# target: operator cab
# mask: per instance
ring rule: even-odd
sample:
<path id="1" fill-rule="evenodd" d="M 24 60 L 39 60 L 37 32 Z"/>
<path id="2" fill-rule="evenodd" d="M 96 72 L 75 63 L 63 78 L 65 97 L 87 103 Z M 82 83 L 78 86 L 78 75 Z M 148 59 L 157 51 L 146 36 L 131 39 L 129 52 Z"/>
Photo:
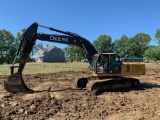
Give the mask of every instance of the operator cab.
<path id="1" fill-rule="evenodd" d="M 118 54 L 112 53 L 100 53 L 102 54 L 97 54 L 94 56 L 91 64 L 92 68 L 93 71 L 98 74 L 98 73 L 111 74 L 120 74 L 121 72 L 121 68 L 122 62 L 121 62 L 119 57 Z"/>

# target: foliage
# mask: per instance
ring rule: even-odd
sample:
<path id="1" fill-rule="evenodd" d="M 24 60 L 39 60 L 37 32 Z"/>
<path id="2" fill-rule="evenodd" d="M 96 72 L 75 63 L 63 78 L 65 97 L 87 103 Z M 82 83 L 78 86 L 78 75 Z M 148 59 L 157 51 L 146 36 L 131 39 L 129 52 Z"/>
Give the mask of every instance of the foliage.
<path id="1" fill-rule="evenodd" d="M 144 56 L 145 49 L 146 51 L 149 46 L 149 42 L 151 41 L 151 37 L 147 34 L 143 33 L 137 33 L 136 35 L 131 38 L 129 38 L 125 35 L 122 35 L 121 39 L 119 41 L 118 39 L 113 42 L 113 45 L 114 47 L 118 52 L 120 56 L 121 57 L 135 57 L 140 58 Z"/>
<path id="2" fill-rule="evenodd" d="M 76 46 L 69 46 L 64 48 L 66 60 L 69 61 L 73 62 L 74 61 L 80 61 L 85 58 L 84 54 L 83 49 Z"/>
<path id="3" fill-rule="evenodd" d="M 151 46 L 145 51 L 144 55 L 148 58 L 147 59 L 155 60 L 154 61 L 160 60 L 160 46 Z"/>
<path id="4" fill-rule="evenodd" d="M 21 31 L 16 34 L 16 36 L 15 38 L 11 32 L 4 29 L 0 30 L 0 64 L 6 63 L 10 64 L 8 63 L 12 63 L 15 57 L 15 55 L 18 49 L 22 38 L 24 33 L 27 30 L 25 28 L 21 29 Z M 28 59 L 28 61 L 34 61 L 34 58 L 32 57 L 35 53 L 38 47 L 39 48 L 43 48 L 43 45 L 41 44 L 36 44 L 34 47 L 30 56 Z M 16 61 L 17 63 L 19 59 L 19 56 L 17 56 L 18 59 Z M 21 51 L 20 49 L 20 53 L 21 55 Z M 23 45 L 22 46 L 23 48 Z"/>
<path id="5" fill-rule="evenodd" d="M 160 60 L 160 57 L 158 56 L 160 53 L 160 48 L 157 46 L 150 46 L 149 43 L 151 41 L 151 37 L 147 34 L 143 33 L 137 33 L 136 35 L 130 38 L 123 34 L 120 39 L 116 39 L 112 44 L 112 39 L 110 36 L 106 35 L 101 35 L 95 40 L 93 42 L 94 47 L 96 48 L 99 53 L 102 52 L 107 51 L 108 48 L 113 47 L 114 47 L 121 57 L 127 57 L 125 56 L 132 57 L 146 57 L 150 59 L 156 60 Z M 0 30 L 0 64 L 7 63 L 12 63 L 13 59 L 14 61 L 15 54 L 20 44 L 20 40 L 22 39 L 23 33 L 27 30 L 24 28 L 14 36 L 13 35 L 11 32 L 4 29 Z M 83 51 L 84 50 L 80 48 L 75 46 L 69 46 L 65 48 L 64 48 L 66 59 L 68 59 L 68 61 L 80 61 L 85 58 L 85 56 Z M 28 57 L 28 61 L 32 61 L 35 59 L 33 58 L 35 53 L 39 48 L 43 48 L 43 44 L 41 43 L 39 44 L 35 44 L 29 58 Z M 155 34 L 156 39 L 160 46 L 160 29 L 158 29 Z"/>
<path id="6" fill-rule="evenodd" d="M 149 42 L 151 41 L 151 37 L 147 34 L 143 33 L 140 33 L 136 34 L 131 40 L 130 38 L 129 46 L 132 52 L 132 57 L 143 57 L 143 55 L 145 51 L 149 46 Z"/>
<path id="7" fill-rule="evenodd" d="M 94 46 L 98 52 L 102 52 L 107 51 L 108 48 L 111 47 L 112 43 L 111 45 L 112 41 L 112 38 L 110 36 L 106 35 L 101 35 L 96 39 L 98 40 L 94 40 L 93 43 Z"/>
<path id="8" fill-rule="evenodd" d="M 160 45 L 160 29 L 158 29 L 155 34 L 155 36 L 159 45 Z"/>
<path id="9" fill-rule="evenodd" d="M 120 40 L 118 40 L 118 39 L 113 42 L 113 46 L 119 54 L 120 57 L 124 58 L 127 54 L 128 45 L 129 39 L 126 35 L 122 35 Z"/>
<path id="10" fill-rule="evenodd" d="M 14 37 L 13 34 L 12 34 L 8 31 L 4 29 L 2 30 L 0 30 L 0 64 L 5 63 L 11 63 L 14 58 L 14 55 L 16 51 L 16 44 L 15 44 L 16 42 Z"/>
<path id="11" fill-rule="evenodd" d="M 101 35 L 95 40 L 93 42 L 94 47 L 96 48 L 99 53 L 102 52 L 107 51 L 108 48 L 112 47 L 116 48 L 115 49 L 119 54 L 121 58 L 128 57 L 132 57 L 141 58 L 145 56 L 147 54 L 144 54 L 146 50 L 147 50 L 149 46 L 149 42 L 151 41 L 151 37 L 147 34 L 143 33 L 137 33 L 136 35 L 131 38 L 129 38 L 125 35 L 123 34 L 120 39 L 116 39 L 112 44 L 112 40 L 110 36 L 105 35 Z M 85 56 L 82 56 L 81 52 L 83 51 L 74 46 L 69 46 L 64 49 L 65 53 L 65 54 L 69 59 L 71 61 L 79 61 Z"/>

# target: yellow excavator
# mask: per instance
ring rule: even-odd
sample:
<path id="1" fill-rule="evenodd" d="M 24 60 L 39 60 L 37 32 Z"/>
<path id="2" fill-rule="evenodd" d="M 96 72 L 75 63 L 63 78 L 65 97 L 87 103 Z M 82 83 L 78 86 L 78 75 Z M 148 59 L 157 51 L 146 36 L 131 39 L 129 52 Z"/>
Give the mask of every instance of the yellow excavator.
<path id="1" fill-rule="evenodd" d="M 128 77 L 128 76 L 139 75 L 144 75 L 145 73 L 145 63 L 140 59 L 127 58 L 122 60 L 119 56 L 114 49 L 108 48 L 106 52 L 102 53 L 98 53 L 97 51 L 90 41 L 79 35 L 75 33 L 66 31 L 59 30 L 51 27 L 47 27 L 39 24 L 35 22 L 27 28 L 26 32 L 24 34 L 18 49 L 16 53 L 16 55 L 12 65 L 10 68 L 11 70 L 11 74 L 8 78 L 8 79 L 4 81 L 4 87 L 8 92 L 15 93 L 21 92 L 30 93 L 34 92 L 35 91 L 27 87 L 23 79 L 22 74 L 24 68 L 26 64 L 28 58 L 35 44 L 37 39 L 43 41 L 55 42 L 58 43 L 72 45 L 80 47 L 84 51 L 86 58 L 87 58 L 90 65 L 90 69 L 94 75 L 83 78 L 75 78 L 75 83 L 78 88 L 85 88 L 89 91 L 94 91 L 92 90 L 100 91 L 104 91 L 114 89 L 133 87 L 138 86 L 141 82 L 137 79 Z M 52 34 L 38 33 L 37 31 L 39 26 L 59 33 L 61 34 Z M 16 59 L 19 54 L 20 54 L 19 66 L 14 65 Z M 14 67 L 18 67 L 18 72 L 14 73 Z"/>

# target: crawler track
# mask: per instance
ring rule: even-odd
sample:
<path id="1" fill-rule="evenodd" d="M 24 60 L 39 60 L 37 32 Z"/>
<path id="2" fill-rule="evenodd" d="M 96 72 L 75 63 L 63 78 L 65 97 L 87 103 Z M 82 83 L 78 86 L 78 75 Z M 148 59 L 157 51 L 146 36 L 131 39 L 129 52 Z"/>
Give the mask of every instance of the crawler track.
<path id="1" fill-rule="evenodd" d="M 90 91 L 96 90 L 97 92 L 111 90 L 120 89 L 134 87 L 138 86 L 140 83 L 138 79 L 128 78 L 113 78 L 115 79 L 100 80 L 93 80 L 88 82 L 86 86 L 87 91 L 92 92 Z"/>
<path id="2" fill-rule="evenodd" d="M 79 78 L 75 80 L 75 85 L 79 88 L 86 88 L 88 92 L 89 91 L 90 92 L 94 90 L 99 91 L 104 91 L 118 89 L 128 88 L 133 87 L 137 87 L 140 83 L 141 82 L 137 79 L 133 78 L 123 78 L 125 77 L 115 78 L 101 79 L 94 77 L 87 77 L 85 78 Z"/>

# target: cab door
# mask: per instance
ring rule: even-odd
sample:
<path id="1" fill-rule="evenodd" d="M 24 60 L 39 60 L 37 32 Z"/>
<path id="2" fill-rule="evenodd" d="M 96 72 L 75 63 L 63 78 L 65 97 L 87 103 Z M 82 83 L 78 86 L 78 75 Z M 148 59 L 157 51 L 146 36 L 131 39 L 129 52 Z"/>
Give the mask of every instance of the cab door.
<path id="1" fill-rule="evenodd" d="M 110 74 L 120 74 L 121 72 L 121 64 L 122 66 L 119 56 L 116 54 L 111 54 L 109 55 L 110 59 Z"/>

